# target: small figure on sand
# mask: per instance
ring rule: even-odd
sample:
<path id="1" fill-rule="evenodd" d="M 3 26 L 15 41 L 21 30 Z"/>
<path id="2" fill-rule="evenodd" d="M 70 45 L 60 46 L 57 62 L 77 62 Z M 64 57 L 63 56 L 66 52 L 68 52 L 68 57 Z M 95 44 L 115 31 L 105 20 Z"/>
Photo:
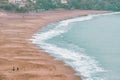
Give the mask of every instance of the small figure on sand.
<path id="1" fill-rule="evenodd" d="M 19 68 L 17 66 L 17 71 L 19 71 Z"/>
<path id="2" fill-rule="evenodd" d="M 14 68 L 16 67 L 13 67 L 12 71 L 19 71 L 19 68 L 18 67 Z"/>
<path id="3" fill-rule="evenodd" d="M 12 70 L 15 71 L 15 67 L 14 66 Z"/>

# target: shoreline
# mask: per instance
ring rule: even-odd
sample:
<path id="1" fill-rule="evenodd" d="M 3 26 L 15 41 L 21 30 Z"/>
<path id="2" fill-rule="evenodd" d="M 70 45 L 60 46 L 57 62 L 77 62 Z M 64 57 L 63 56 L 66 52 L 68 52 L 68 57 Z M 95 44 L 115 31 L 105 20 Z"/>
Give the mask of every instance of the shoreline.
<path id="1" fill-rule="evenodd" d="M 32 44 L 32 42 L 28 41 L 33 35 L 35 33 L 39 30 L 43 28 L 45 26 L 51 23 L 58 22 L 58 21 L 67 19 L 79 16 L 83 16 L 91 14 L 98 14 L 108 12 L 106 11 L 99 11 L 85 10 L 81 10 L 61 11 L 57 10 L 59 11 L 48 11 L 32 14 L 22 14 L 8 13 L 2 12 L 2 14 L 0 17 L 0 56 L 0 64 L 1 62 L 0 71 L 0 79 L 5 80 L 47 80 L 82 80 L 80 77 L 75 75 L 75 72 L 71 67 L 67 66 L 64 65 L 64 62 L 56 60 L 51 56 L 42 50 L 41 50 L 35 46 L 37 45 Z M 7 21 L 7 25 L 6 23 Z"/>

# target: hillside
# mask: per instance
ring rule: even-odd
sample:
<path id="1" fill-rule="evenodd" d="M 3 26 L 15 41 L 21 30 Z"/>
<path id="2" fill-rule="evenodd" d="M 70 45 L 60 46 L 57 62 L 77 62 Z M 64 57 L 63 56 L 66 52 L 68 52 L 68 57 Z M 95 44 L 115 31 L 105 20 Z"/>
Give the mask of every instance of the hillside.
<path id="1" fill-rule="evenodd" d="M 8 0 L 0 0 L 0 5 L 7 4 L 8 2 Z"/>
<path id="2" fill-rule="evenodd" d="M 6 4 L 7 2 L 7 0 L 0 0 L 0 9 L 17 11 L 23 12 L 36 11 L 49 10 L 59 8 L 70 9 L 74 9 L 89 10 L 105 10 L 116 11 L 120 11 L 120 0 L 67 0 L 67 4 L 64 4 L 59 1 L 61 0 L 36 0 L 36 3 L 34 3 L 30 0 L 27 0 L 26 4 L 27 3 L 24 7 L 18 7 L 21 5 L 11 4 Z"/>

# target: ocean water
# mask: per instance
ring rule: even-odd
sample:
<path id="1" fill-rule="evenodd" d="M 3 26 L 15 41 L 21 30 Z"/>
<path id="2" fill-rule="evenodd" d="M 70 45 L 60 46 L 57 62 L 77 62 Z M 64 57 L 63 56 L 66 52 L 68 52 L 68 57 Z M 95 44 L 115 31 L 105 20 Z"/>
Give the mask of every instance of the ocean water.
<path id="1" fill-rule="evenodd" d="M 55 59 L 61 60 L 65 62 L 65 64 L 71 66 L 76 72 L 75 76 L 76 75 L 78 75 L 82 76 L 83 80 L 120 80 L 120 35 L 120 12 L 116 12 L 114 13 L 109 13 L 93 15 L 83 16 L 85 17 L 79 17 L 71 19 L 65 20 L 59 22 L 53 23 L 47 26 L 33 35 L 32 42 L 42 49 L 47 52 L 51 55 L 55 57 Z"/>

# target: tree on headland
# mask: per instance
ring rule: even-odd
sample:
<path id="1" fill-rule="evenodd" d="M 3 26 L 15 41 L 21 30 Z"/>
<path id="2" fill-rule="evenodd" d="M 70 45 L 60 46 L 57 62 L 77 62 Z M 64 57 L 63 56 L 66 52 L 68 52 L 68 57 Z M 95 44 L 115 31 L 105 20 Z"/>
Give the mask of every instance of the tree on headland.
<path id="1" fill-rule="evenodd" d="M 36 9 L 42 9 L 40 10 L 44 9 L 47 10 L 53 8 L 52 1 L 53 0 L 36 0 L 35 10 Z"/>

